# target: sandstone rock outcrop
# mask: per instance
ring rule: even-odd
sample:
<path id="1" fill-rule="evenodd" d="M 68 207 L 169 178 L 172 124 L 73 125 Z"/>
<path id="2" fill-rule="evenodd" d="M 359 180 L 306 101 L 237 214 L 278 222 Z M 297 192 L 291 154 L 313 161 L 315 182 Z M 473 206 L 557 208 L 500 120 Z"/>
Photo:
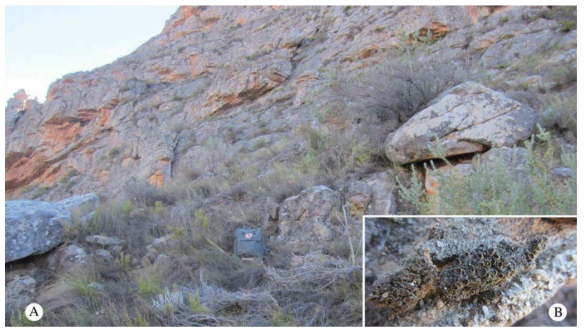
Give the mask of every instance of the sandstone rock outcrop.
<path id="1" fill-rule="evenodd" d="M 279 208 L 278 234 L 276 240 L 296 248 L 302 249 L 309 244 L 323 244 L 333 240 L 336 233 L 335 219 L 332 215 L 333 210 L 341 211 L 341 196 L 333 190 L 324 186 L 316 186 L 302 191 L 299 195 L 288 198 L 283 202 Z"/>
<path id="2" fill-rule="evenodd" d="M 342 7 L 316 7 L 311 9 L 290 7 L 181 7 L 167 22 L 162 32 L 130 54 L 92 71 L 68 74 L 51 85 L 45 102 L 40 105 L 20 90 L 8 104 L 6 111 L 6 173 L 5 192 L 9 198 L 59 199 L 91 190 L 109 195 L 117 194 L 125 177 L 138 177 L 156 186 L 161 186 L 188 171 L 204 142 L 212 137 L 226 136 L 234 145 L 232 154 L 245 146 L 252 147 L 259 132 L 267 132 L 256 125 L 271 122 L 271 129 L 283 129 L 271 135 L 270 141 L 292 140 L 290 147 L 300 147 L 306 139 L 294 130 L 314 117 L 306 102 L 325 82 L 324 72 L 368 67 L 385 57 L 385 52 L 402 44 L 402 32 L 419 39 L 430 33 L 436 42 L 431 48 L 448 45 L 440 51 L 453 58 L 463 51 L 457 47 L 465 42 L 464 26 L 477 37 L 467 43 L 482 50 L 490 45 L 513 43 L 507 54 L 523 56 L 534 49 L 525 47 L 534 38 L 572 47 L 572 36 L 555 33 L 551 20 L 537 20 L 528 27 L 515 21 L 502 26 L 499 17 L 507 15 L 515 19 L 534 9 L 474 7 L 427 7 L 354 8 L 346 13 Z M 516 37 L 497 42 L 508 30 L 516 31 Z M 476 23 L 482 18 L 486 19 L 487 31 Z M 489 49 L 485 59 L 496 53 Z M 43 188 L 42 192 L 30 191 L 35 187 Z M 274 161 L 284 158 L 277 153 Z"/>
<path id="3" fill-rule="evenodd" d="M 508 98 L 501 94 L 474 82 L 466 82 L 446 92 L 431 102 L 429 106 L 415 115 L 399 128 L 386 143 L 386 154 L 391 161 L 403 164 L 435 158 L 439 158 L 438 153 L 443 153 L 446 157 L 484 151 L 490 147 L 512 146 L 530 136 L 537 121 L 537 115 L 531 108 Z"/>

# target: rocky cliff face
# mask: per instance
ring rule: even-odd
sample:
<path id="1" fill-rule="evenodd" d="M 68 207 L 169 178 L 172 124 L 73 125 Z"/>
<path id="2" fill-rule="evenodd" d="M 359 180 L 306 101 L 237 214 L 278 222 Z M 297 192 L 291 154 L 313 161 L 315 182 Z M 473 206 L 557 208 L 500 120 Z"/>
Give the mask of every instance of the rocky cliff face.
<path id="1" fill-rule="evenodd" d="M 575 209 L 576 168 L 567 157 L 535 167 L 535 150 L 522 142 L 537 133 L 534 126 L 547 118 L 554 137 L 549 151 L 576 152 L 571 120 L 576 119 L 576 8 L 548 7 L 180 7 L 161 32 L 131 54 L 92 71 L 68 74 L 51 85 L 44 104 L 29 99 L 24 90 L 18 91 L 5 107 L 5 191 L 8 202 L 13 256 L 7 258 L 6 288 L 14 297 L 5 304 L 22 306 L 32 299 L 48 303 L 49 325 L 96 325 L 109 326 L 125 324 L 185 325 L 361 325 L 362 312 L 361 255 L 362 214 L 413 213 L 424 192 L 435 197 L 425 203 L 429 209 L 495 214 L 535 212 L 571 214 Z M 235 228 L 261 227 L 270 251 L 257 269 L 231 256 Z M 473 174 L 473 182 L 446 186 L 446 174 L 458 179 Z M 32 240 L 37 247 L 22 249 L 12 239 Z M 105 308 L 92 308 L 98 295 L 110 313 L 94 317 Z M 402 87 L 392 80 L 402 75 L 400 65 L 409 70 Z M 165 299 L 173 297 L 175 315 L 168 317 Z M 505 180 L 505 187 L 482 186 L 494 179 Z M 45 228 L 23 233 L 34 222 Z M 80 275 L 83 285 L 73 284 L 68 278 Z M 192 319 L 202 308 L 211 316 Z M 416 164 L 412 180 L 407 176 L 410 163 Z M 88 287 L 89 295 L 80 295 L 77 286 Z M 437 171 L 419 168 L 437 162 Z M 451 72 L 466 72 L 460 80 Z M 55 219 L 59 224 L 42 224 Z"/>
<path id="2" fill-rule="evenodd" d="M 430 57 L 440 50 L 446 59 L 464 64 L 476 62 L 494 77 L 503 76 L 502 56 L 511 64 L 541 47 L 556 45 L 560 52 L 576 47 L 576 32 L 563 33 L 559 31 L 560 22 L 538 13 L 549 11 L 543 8 L 434 7 L 312 7 L 181 7 L 167 22 L 163 31 L 132 53 L 95 70 L 65 75 L 50 86 L 45 104 L 29 100 L 22 89 L 8 103 L 5 114 L 6 157 L 5 188 L 7 198 L 35 198 L 56 200 L 91 191 L 109 195 L 117 194 L 125 178 L 133 176 L 160 187 L 188 172 L 201 158 L 205 142 L 220 137 L 228 144 L 223 149 L 227 156 L 250 151 L 267 143 L 286 142 L 283 152 L 294 156 L 307 137 L 298 130 L 305 124 L 321 129 L 328 128 L 346 131 L 334 118 L 318 123 L 310 98 L 327 87 L 327 72 L 348 73 L 377 64 L 404 43 L 402 36 L 409 36 L 408 44 L 429 33 L 438 42 L 428 47 Z"/>

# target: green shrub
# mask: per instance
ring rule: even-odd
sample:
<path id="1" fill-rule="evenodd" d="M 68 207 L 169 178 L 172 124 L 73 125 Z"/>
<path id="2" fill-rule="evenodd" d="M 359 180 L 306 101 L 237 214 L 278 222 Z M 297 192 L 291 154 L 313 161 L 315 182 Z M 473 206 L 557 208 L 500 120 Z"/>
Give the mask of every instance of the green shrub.
<path id="1" fill-rule="evenodd" d="M 199 290 L 196 290 L 195 293 L 191 294 L 188 295 L 189 308 L 193 313 L 198 314 L 206 313 L 208 311 L 205 306 L 201 303 Z"/>
<path id="2" fill-rule="evenodd" d="M 162 201 L 156 201 L 154 206 L 151 210 L 153 213 L 164 217 L 168 215 L 169 214 L 169 210 L 164 204 Z"/>
<path id="3" fill-rule="evenodd" d="M 155 268 L 151 267 L 147 267 L 142 270 L 140 277 L 139 276 L 137 280 L 138 290 L 138 295 L 142 297 L 146 297 L 160 292 L 162 289 L 161 285 L 163 281 L 163 273 L 158 272 Z"/>
<path id="4" fill-rule="evenodd" d="M 118 156 L 122 151 L 120 150 L 122 149 L 117 147 L 115 148 L 110 149 L 107 155 L 110 160 L 111 160 Z"/>
<path id="5" fill-rule="evenodd" d="M 126 254 L 123 252 L 122 251 L 119 255 L 119 256 L 115 261 L 116 264 L 124 268 L 129 268 L 130 266 L 130 261 L 131 259 L 130 254 Z"/>
<path id="6" fill-rule="evenodd" d="M 569 32 L 577 29 L 577 23 L 574 21 L 569 21 L 567 22 L 566 22 L 562 25 L 561 32 L 567 33 Z"/>
<path id="7" fill-rule="evenodd" d="M 126 200 L 123 205 L 123 210 L 124 214 L 128 215 L 129 214 L 134 210 L 134 206 L 131 200 Z"/>
<path id="8" fill-rule="evenodd" d="M 420 214 L 453 214 L 465 215 L 469 214 L 486 215 L 518 215 L 527 214 L 568 215 L 575 214 L 577 209 L 577 175 L 560 182 L 554 178 L 551 171 L 555 166 L 563 166 L 577 171 L 576 154 L 563 152 L 557 157 L 555 156 L 550 134 L 540 128 L 540 133 L 525 141 L 526 157 L 524 164 L 524 173 L 519 174 L 511 170 L 511 166 L 521 161 L 507 161 L 502 157 L 498 156 L 493 160 L 476 164 L 474 172 L 470 175 L 462 177 L 455 177 L 438 172 L 434 173 L 438 179 L 439 189 L 437 195 L 430 195 L 423 191 L 423 186 L 413 168 L 409 187 L 400 184 L 400 196 L 406 201 L 417 207 Z M 433 164 L 425 167 L 428 173 L 435 172 L 436 168 Z"/>
<path id="9" fill-rule="evenodd" d="M 53 186 L 43 186 L 36 188 L 36 190 L 32 193 L 31 198 L 33 199 L 37 199 L 48 194 L 51 191 L 52 187 Z"/>
<path id="10" fill-rule="evenodd" d="M 541 123 L 544 128 L 551 131 L 555 131 L 564 134 L 566 134 L 575 139 L 577 136 L 577 96 L 573 95 L 560 95 L 552 98 L 546 103 L 546 109 L 542 114 L 542 119 Z"/>
<path id="11" fill-rule="evenodd" d="M 100 275 L 92 268 L 79 267 L 69 271 L 62 278 L 62 283 L 61 283 L 66 291 L 70 291 L 79 296 L 92 303 L 97 302 L 101 294 L 95 287 L 90 284 L 100 282 Z"/>

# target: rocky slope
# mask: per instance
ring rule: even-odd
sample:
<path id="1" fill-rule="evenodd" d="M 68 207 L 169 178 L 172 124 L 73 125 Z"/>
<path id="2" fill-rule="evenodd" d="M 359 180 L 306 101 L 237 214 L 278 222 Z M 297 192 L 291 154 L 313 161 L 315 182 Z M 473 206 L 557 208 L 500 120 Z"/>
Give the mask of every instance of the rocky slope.
<path id="1" fill-rule="evenodd" d="M 575 212 L 575 166 L 557 154 L 534 175 L 532 147 L 515 147 L 537 133 L 536 124 L 549 120 L 552 150 L 575 152 L 576 42 L 576 8 L 534 7 L 181 7 L 167 22 L 163 31 L 132 53 L 93 71 L 68 74 L 51 85 L 45 103 L 29 100 L 24 90 L 18 91 L 5 108 L 5 191 L 7 200 L 43 200 L 8 202 L 7 219 L 14 233 L 4 237 L 14 250 L 6 259 L 7 285 L 20 300 L 41 299 L 53 313 L 46 325 L 72 325 L 71 318 L 87 325 L 155 324 L 160 325 L 361 325 L 361 215 L 366 214 L 414 213 L 421 194 L 440 194 L 447 201 L 446 190 L 466 188 L 446 185 L 443 175 L 473 175 L 492 181 L 478 161 L 507 160 L 492 174 L 513 168 L 519 185 L 538 184 L 537 198 L 522 197 L 525 191 L 514 188 L 507 193 L 523 200 L 514 203 L 500 194 L 464 194 L 480 203 L 466 211 L 499 211 L 503 202 L 514 212 Z M 270 251 L 261 269 L 230 257 L 235 228 L 262 227 Z M 101 200 L 95 214 L 68 211 L 68 207 L 88 192 L 97 194 Z M 410 65 L 406 81 L 434 87 L 417 92 L 410 86 L 396 89 L 397 65 Z M 40 224 L 51 240 L 44 239 L 42 228 L 29 235 L 18 231 L 30 215 L 46 222 L 59 219 L 60 224 Z M 12 240 L 36 240 L 31 249 L 19 248 Z M 444 210 L 449 206 L 433 198 L 426 205 Z M 438 171 L 423 170 L 422 164 L 437 164 Z M 405 175 L 413 162 L 414 180 Z M 412 185 L 412 197 L 402 185 Z M 16 326 L 22 320 L 6 316 Z"/>
<path id="2" fill-rule="evenodd" d="M 253 156 L 250 160 L 264 169 L 277 162 L 289 162 L 305 155 L 306 135 L 299 130 L 305 125 L 320 131 L 348 131 L 352 124 L 342 123 L 333 115 L 320 122 L 323 103 L 314 101 L 313 97 L 327 89 L 329 72 L 350 73 L 379 63 L 420 36 L 430 35 L 434 42 L 421 57 L 433 59 L 439 54 L 442 62 L 449 62 L 466 67 L 470 64 L 500 83 L 518 74 L 512 68 L 538 52 L 554 62 L 575 62 L 576 30 L 562 31 L 566 20 L 572 20 L 573 13 L 553 8 L 459 7 L 181 7 L 167 22 L 161 34 L 154 37 L 131 54 L 92 71 L 68 74 L 51 85 L 44 104 L 28 100 L 24 91 L 19 91 L 8 103 L 5 114 L 6 157 L 5 188 L 7 198 L 35 198 L 55 200 L 90 191 L 110 195 L 117 194 L 126 177 L 133 176 L 159 187 L 192 172 L 193 167 L 210 148 L 205 145 L 212 140 L 222 141 L 223 156 Z M 537 75 L 521 79 L 523 84 L 507 80 L 508 86 L 549 89 L 557 84 L 554 79 Z M 476 135 L 474 141 L 466 141 L 475 148 L 457 149 L 458 153 L 484 151 L 494 138 Z M 515 144 L 532 130 L 532 117 L 523 117 L 528 126 L 516 135 L 508 134 L 507 145 Z M 267 145 L 282 144 L 270 157 L 260 157 L 253 151 Z M 394 130 L 392 126 L 372 129 L 384 136 Z M 414 159 L 394 158 L 389 155 L 391 160 L 403 163 Z M 399 130 L 392 142 L 399 140 L 403 130 Z"/>

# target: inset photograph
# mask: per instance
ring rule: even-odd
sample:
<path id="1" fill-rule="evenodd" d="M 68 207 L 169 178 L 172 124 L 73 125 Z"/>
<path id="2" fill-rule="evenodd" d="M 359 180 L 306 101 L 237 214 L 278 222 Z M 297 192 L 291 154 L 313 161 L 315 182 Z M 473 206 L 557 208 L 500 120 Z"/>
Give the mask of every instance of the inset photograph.
<path id="1" fill-rule="evenodd" d="M 365 217 L 366 326 L 577 326 L 577 218 L 471 218 L 467 217 L 445 218 L 374 218 Z"/>

